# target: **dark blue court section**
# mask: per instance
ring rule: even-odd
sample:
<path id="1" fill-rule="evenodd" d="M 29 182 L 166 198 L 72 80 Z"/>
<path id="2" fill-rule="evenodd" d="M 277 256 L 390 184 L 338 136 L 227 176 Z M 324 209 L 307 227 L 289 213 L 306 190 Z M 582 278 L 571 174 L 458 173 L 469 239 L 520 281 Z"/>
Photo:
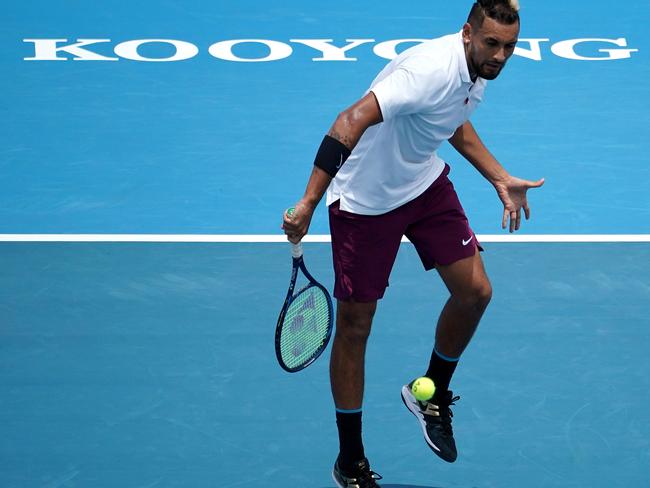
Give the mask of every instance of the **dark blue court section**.
<path id="1" fill-rule="evenodd" d="M 431 38 L 458 30 L 466 18 L 470 2 L 301 2 L 293 0 L 275 4 L 250 0 L 239 2 L 149 1 L 56 4 L 42 1 L 6 4 L 0 34 L 1 93 L 0 170 L 0 233 L 276 233 L 280 212 L 300 197 L 318 144 L 339 111 L 357 100 L 386 61 L 372 53 L 374 44 L 392 39 Z M 538 233 L 650 233 L 650 212 L 647 126 L 650 122 L 645 83 L 650 71 L 645 21 L 650 16 L 650 4 L 645 0 L 632 0 L 616 7 L 609 2 L 580 0 L 569 3 L 522 1 L 523 38 L 549 39 L 541 43 L 541 62 L 517 56 L 488 89 L 485 102 L 473 119 L 488 145 L 513 173 L 531 179 L 547 177 L 547 186 L 530 197 L 535 219 L 523 232 Z M 190 42 L 201 50 L 196 57 L 182 62 L 154 63 L 131 61 L 23 61 L 35 55 L 34 45 L 22 39 L 111 39 L 90 49 L 106 57 L 115 56 L 114 47 L 123 42 L 140 39 L 175 39 Z M 478 233 L 497 233 L 501 205 L 488 185 L 448 147 L 441 152 L 454 166 L 452 176 Z M 211 44 L 230 39 L 269 39 L 292 45 L 294 54 L 283 60 L 264 63 L 237 63 L 214 58 L 207 52 Z M 577 61 L 557 56 L 551 49 L 556 43 L 585 38 L 625 39 L 631 58 L 611 61 Z M 340 47 L 349 39 L 375 39 L 349 52 L 357 62 L 315 62 L 318 52 L 289 39 L 331 39 Z M 609 57 L 600 49 L 624 49 L 607 42 L 579 43 L 574 51 L 584 57 Z M 161 45 L 142 48 L 143 57 L 169 57 L 174 50 Z M 240 57 L 265 57 L 264 48 L 240 47 L 234 51 Z M 313 233 L 327 233 L 325 214 L 321 207 L 312 226 Z"/>
<path id="2" fill-rule="evenodd" d="M 273 351 L 274 321 L 289 274 L 288 249 L 284 245 L 48 244 L 1 244 L 0 249 L 0 308 L 3 318 L 0 328 L 0 485 L 7 488 L 95 486 L 100 487 L 280 487 L 285 486 L 332 487 L 329 473 L 337 445 L 325 358 L 298 375 L 285 374 L 276 363 Z M 649 365 L 650 288 L 645 278 L 650 272 L 646 245 L 499 245 L 489 245 L 485 258 L 497 293 L 475 340 L 466 353 L 453 385 L 462 397 L 456 409 L 455 429 L 461 454 L 456 465 L 443 464 L 425 446 L 419 427 L 400 401 L 400 385 L 426 369 L 436 315 L 447 295 L 435 275 L 423 272 L 411 245 L 402 248 L 386 299 L 380 306 L 369 347 L 364 425 L 368 455 L 390 487 L 645 487 L 650 456 Z M 308 266 L 331 286 L 329 245 L 319 244 L 306 246 Z"/>

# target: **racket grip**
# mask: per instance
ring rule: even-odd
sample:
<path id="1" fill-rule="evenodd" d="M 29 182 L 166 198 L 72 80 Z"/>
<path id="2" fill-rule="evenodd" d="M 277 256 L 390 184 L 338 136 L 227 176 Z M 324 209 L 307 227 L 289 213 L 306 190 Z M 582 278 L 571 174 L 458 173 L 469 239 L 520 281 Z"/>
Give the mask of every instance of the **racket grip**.
<path id="1" fill-rule="evenodd" d="M 302 257 L 303 253 L 302 242 L 299 242 L 296 244 L 291 243 L 291 249 L 292 257 L 296 259 Z"/>

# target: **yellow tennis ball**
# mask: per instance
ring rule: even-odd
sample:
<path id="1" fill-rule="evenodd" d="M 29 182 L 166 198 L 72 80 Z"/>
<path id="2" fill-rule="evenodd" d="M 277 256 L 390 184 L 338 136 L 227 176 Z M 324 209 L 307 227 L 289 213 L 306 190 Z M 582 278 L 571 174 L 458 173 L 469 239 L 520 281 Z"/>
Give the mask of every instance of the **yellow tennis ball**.
<path id="1" fill-rule="evenodd" d="M 426 401 L 432 398 L 435 392 L 435 384 L 430 378 L 426 377 L 420 377 L 413 382 L 411 386 L 411 390 L 415 398 L 419 401 Z"/>

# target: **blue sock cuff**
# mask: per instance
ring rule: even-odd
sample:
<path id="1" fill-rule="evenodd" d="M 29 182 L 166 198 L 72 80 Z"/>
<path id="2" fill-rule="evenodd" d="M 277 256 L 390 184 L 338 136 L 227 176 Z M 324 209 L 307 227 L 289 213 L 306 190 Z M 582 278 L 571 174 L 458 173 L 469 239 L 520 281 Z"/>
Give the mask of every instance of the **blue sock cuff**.
<path id="1" fill-rule="evenodd" d="M 434 351 L 437 356 L 446 361 L 451 362 L 458 362 L 460 359 L 460 357 L 454 358 L 446 356 L 442 354 L 434 347 Z"/>
<path id="2" fill-rule="evenodd" d="M 344 409 L 336 408 L 336 412 L 338 413 L 347 414 L 353 414 L 360 413 L 362 412 L 362 408 L 349 410 Z"/>

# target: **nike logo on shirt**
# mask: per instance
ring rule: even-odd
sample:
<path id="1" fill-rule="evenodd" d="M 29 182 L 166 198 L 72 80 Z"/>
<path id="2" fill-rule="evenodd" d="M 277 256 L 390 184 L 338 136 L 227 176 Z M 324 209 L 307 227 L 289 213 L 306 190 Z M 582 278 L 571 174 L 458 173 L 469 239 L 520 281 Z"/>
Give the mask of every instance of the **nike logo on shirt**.
<path id="1" fill-rule="evenodd" d="M 462 240 L 462 245 L 465 246 L 466 246 L 473 240 L 474 236 L 472 236 L 467 240 Z"/>

